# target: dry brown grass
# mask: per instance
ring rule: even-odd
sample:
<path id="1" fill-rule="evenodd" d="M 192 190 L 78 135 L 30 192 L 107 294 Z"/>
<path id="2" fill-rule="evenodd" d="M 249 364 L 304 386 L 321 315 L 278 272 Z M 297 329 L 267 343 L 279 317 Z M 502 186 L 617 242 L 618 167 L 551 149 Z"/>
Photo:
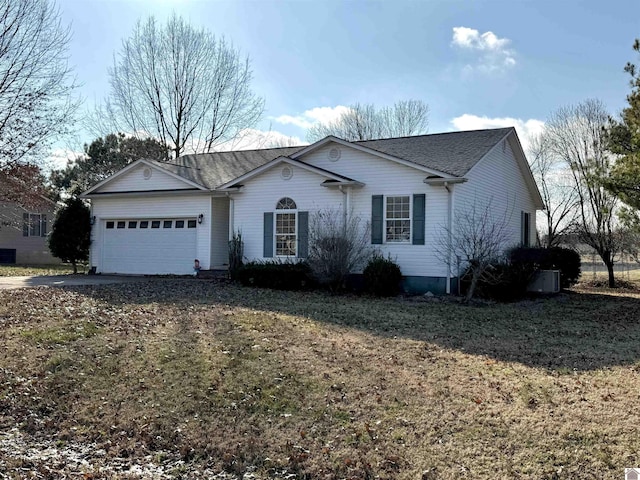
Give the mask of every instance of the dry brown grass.
<path id="1" fill-rule="evenodd" d="M 257 290 L 187 279 L 170 279 L 141 284 L 0 292 L 0 430 L 16 425 L 29 436 L 55 438 L 60 444 L 91 443 L 106 451 L 105 457 L 89 459 L 95 466 L 117 457 L 135 463 L 151 454 L 158 465 L 179 458 L 186 463 L 170 472 L 174 477 L 203 468 L 240 474 L 254 467 L 260 479 L 286 473 L 302 478 L 445 478 L 622 478 L 623 468 L 640 464 L 637 428 L 640 423 L 640 347 L 639 294 L 619 291 L 614 296 L 588 289 L 555 297 L 506 305 L 482 304 L 467 306 L 445 301 L 385 300 Z M 35 461 L 0 453 L 0 470 L 11 472 L 40 468 Z M 90 478 L 102 478 L 96 469 Z"/>
<path id="2" fill-rule="evenodd" d="M 67 264 L 60 264 L 58 265 L 39 265 L 35 266 L 23 265 L 0 265 L 0 276 L 29 276 L 56 275 L 69 274 L 73 273 L 73 269 L 71 265 Z M 83 266 L 79 264 L 78 268 L 79 272 L 83 272 Z"/>

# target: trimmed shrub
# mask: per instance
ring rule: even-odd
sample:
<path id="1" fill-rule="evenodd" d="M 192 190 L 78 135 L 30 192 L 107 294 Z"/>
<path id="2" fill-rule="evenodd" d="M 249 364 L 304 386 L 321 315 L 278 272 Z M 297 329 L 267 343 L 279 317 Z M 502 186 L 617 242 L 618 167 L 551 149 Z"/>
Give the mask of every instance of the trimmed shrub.
<path id="1" fill-rule="evenodd" d="M 379 254 L 373 256 L 364 270 L 363 274 L 365 291 L 379 297 L 388 296 L 396 296 L 400 291 L 400 285 L 402 276 L 400 268 L 390 257 L 386 258 Z"/>
<path id="2" fill-rule="evenodd" d="M 481 278 L 476 288 L 475 296 L 505 302 L 516 301 L 527 295 L 527 287 L 533 278 L 537 270 L 536 265 L 528 262 L 511 262 L 507 260 L 494 263 L 489 267 Z M 463 293 L 470 286 L 471 272 L 467 271 L 462 275 L 461 282 L 461 286 Z"/>
<path id="3" fill-rule="evenodd" d="M 567 288 L 576 283 L 580 275 L 580 257 L 577 252 L 569 248 L 555 247 L 547 249 L 543 248 L 517 247 L 508 251 L 505 260 L 493 264 L 484 274 L 477 287 L 477 297 L 488 298 L 500 301 L 514 301 L 527 296 L 527 288 L 538 270 L 561 270 L 561 288 Z M 471 274 L 468 270 L 462 275 L 461 282 L 462 292 L 466 291 L 470 283 Z"/>
<path id="4" fill-rule="evenodd" d="M 313 283 L 311 270 L 307 262 L 286 262 L 272 261 L 270 262 L 250 262 L 241 266 L 236 270 L 235 277 L 242 285 L 283 290 L 303 290 L 313 288 Z"/>

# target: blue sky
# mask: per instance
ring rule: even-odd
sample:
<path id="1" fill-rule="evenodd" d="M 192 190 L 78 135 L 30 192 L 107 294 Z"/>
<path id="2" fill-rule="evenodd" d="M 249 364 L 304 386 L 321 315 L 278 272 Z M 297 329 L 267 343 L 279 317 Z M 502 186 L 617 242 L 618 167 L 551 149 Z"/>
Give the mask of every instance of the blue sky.
<path id="1" fill-rule="evenodd" d="M 65 24 L 70 22 L 73 34 L 70 54 L 87 108 L 108 94 L 108 69 L 123 39 L 130 35 L 137 19 L 152 15 L 163 20 L 174 11 L 190 21 L 232 41 L 242 52 L 251 56 L 254 75 L 253 89 L 266 100 L 266 110 L 259 128 L 306 140 L 305 127 L 316 120 L 333 118 L 341 107 L 357 102 L 390 105 L 401 99 L 421 99 L 430 105 L 429 132 L 515 125 L 521 137 L 539 128 L 546 117 L 561 106 L 593 98 L 601 99 L 614 115 L 624 107 L 629 87 L 623 68 L 627 61 L 638 61 L 631 48 L 634 38 L 640 37 L 640 0 L 590 1 L 549 0 L 535 1 L 302 1 L 297 1 L 81 0 L 60 0 L 58 4 Z M 79 144 L 93 140 L 89 134 L 79 131 Z"/>

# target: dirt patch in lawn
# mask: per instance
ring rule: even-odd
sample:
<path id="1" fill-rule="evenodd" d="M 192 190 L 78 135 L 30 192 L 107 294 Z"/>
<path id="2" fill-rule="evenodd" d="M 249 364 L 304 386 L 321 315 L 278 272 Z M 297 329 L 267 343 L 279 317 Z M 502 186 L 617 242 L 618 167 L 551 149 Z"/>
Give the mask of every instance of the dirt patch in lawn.
<path id="1" fill-rule="evenodd" d="M 248 289 L 222 283 L 169 279 L 140 284 L 31 289 L 0 293 L 0 428 L 29 445 L 81 452 L 81 461 L 59 467 L 92 478 L 212 478 L 214 474 L 302 478 L 576 478 L 619 478 L 625 466 L 636 465 L 640 451 L 636 437 L 640 391 L 639 298 L 632 294 L 616 296 L 576 293 L 507 305 L 462 306 L 451 302 L 418 302 L 402 299 L 382 300 Z M 40 472 L 43 478 L 60 478 L 46 471 L 47 460 L 8 449 L 0 438 L 0 470 L 17 479 L 26 471 Z"/>

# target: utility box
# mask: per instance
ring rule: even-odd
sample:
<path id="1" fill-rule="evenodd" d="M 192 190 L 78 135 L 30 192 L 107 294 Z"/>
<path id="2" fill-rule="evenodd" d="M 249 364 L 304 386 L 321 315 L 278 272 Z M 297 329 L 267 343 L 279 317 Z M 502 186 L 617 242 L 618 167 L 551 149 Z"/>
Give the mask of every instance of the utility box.
<path id="1" fill-rule="evenodd" d="M 547 293 L 560 293 L 560 270 L 539 270 L 536 274 L 527 289 L 528 292 Z"/>

